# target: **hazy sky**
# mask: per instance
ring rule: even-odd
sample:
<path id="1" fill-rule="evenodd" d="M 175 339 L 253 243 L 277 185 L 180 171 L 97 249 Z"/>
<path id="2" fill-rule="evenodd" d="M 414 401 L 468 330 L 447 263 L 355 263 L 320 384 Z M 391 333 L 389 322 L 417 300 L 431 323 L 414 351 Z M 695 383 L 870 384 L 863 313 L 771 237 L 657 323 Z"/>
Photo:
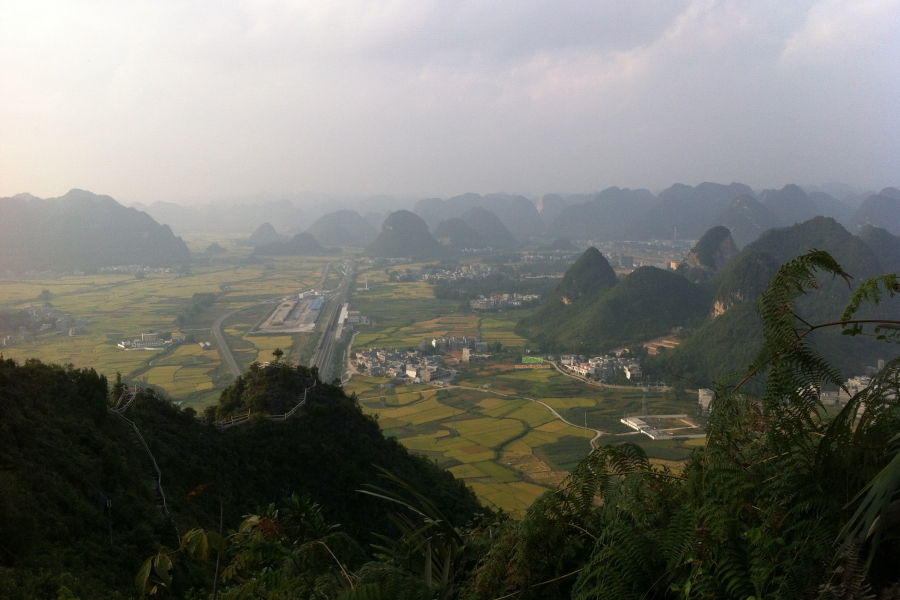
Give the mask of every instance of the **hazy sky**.
<path id="1" fill-rule="evenodd" d="M 114 196 L 124 203 L 268 191 L 283 194 L 306 191 L 362 194 L 447 195 L 466 191 L 531 193 L 591 191 L 612 185 L 660 188 L 675 182 L 740 181 L 758 187 L 842 181 L 873 188 L 900 184 L 900 0 L 698 0 L 542 2 L 528 0 L 94 1 L 3 0 L 0 4 L 0 197 L 24 191 L 52 197 L 76 187 Z"/>

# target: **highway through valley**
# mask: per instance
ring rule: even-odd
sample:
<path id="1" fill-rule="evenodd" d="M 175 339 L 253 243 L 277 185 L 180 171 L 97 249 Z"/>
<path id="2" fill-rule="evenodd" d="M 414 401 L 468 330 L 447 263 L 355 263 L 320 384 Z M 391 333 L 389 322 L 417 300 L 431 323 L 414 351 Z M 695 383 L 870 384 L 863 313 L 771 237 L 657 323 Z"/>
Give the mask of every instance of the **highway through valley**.
<path id="1" fill-rule="evenodd" d="M 338 328 L 341 305 L 346 302 L 348 291 L 353 278 L 354 263 L 345 266 L 344 276 L 331 301 L 333 308 L 332 312 L 320 338 L 315 352 L 309 366 L 316 366 L 319 371 L 319 378 L 323 381 L 328 382 L 334 364 L 333 353 L 335 342 L 335 334 Z"/>
<path id="2" fill-rule="evenodd" d="M 260 301 L 243 306 L 226 313 L 218 318 L 214 323 L 211 331 L 217 342 L 220 354 L 230 369 L 234 377 L 240 376 L 242 372 L 233 354 L 228 346 L 222 330 L 223 323 L 230 317 L 239 312 L 255 306 L 266 304 L 274 304 L 279 302 L 285 297 L 285 293 L 276 297 Z M 321 278 L 318 284 L 313 288 L 321 288 L 326 280 L 333 263 L 328 263 L 325 267 Z"/>

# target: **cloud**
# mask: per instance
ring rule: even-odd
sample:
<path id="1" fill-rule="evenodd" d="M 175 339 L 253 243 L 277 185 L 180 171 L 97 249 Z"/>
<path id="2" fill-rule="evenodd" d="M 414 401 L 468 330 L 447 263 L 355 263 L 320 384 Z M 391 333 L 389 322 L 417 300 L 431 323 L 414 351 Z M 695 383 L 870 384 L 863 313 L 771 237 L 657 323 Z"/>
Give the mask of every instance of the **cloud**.
<path id="1" fill-rule="evenodd" d="M 875 186 L 893 183 L 900 155 L 896 76 L 900 42 L 892 33 L 900 22 L 897 2 L 700 0 L 628 2 L 590 2 L 381 0 L 76 3 L 10 1 L 0 7 L 0 196 L 25 190 L 51 196 L 76 186 L 140 201 L 268 190 L 283 193 L 305 190 L 363 193 L 449 194 L 464 191 L 584 191 L 609 185 L 662 187 L 675 181 L 738 180 L 761 186 L 839 179 Z"/>

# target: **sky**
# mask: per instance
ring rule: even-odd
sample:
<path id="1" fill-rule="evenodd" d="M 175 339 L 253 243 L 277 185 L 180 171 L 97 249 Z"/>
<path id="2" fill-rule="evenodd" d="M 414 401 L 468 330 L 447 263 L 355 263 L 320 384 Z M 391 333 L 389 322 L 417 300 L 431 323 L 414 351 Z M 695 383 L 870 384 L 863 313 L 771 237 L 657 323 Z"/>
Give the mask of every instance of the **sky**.
<path id="1" fill-rule="evenodd" d="M 277 194 L 320 193 L 443 197 L 468 191 L 524 193 L 587 192 L 612 186 L 660 189 L 676 183 L 741 181 L 757 188 L 842 181 L 872 190 L 900 182 L 900 0 L 595 0 L 589 1 L 483 0 L 227 0 L 77 1 L 5 0 L 0 3 L 0 197 L 25 192 L 47 198 L 78 188 L 112 196 L 123 202 L 175 201 L 266 192 Z"/>

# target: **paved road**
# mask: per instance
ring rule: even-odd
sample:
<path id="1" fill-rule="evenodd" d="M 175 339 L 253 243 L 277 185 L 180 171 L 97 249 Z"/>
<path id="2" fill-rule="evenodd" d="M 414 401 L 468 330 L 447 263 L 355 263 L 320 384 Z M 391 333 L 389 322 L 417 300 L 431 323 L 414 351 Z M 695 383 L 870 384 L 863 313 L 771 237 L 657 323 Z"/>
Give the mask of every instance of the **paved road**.
<path id="1" fill-rule="evenodd" d="M 263 304 L 279 302 L 286 295 L 283 294 L 276 297 L 243 306 L 233 310 L 219 317 L 214 323 L 212 328 L 212 332 L 218 344 L 219 351 L 235 377 L 241 376 L 242 372 L 226 342 L 222 329 L 222 324 L 229 318 L 240 311 Z M 325 281 L 332 263 L 327 263 L 317 287 L 321 288 Z"/>

